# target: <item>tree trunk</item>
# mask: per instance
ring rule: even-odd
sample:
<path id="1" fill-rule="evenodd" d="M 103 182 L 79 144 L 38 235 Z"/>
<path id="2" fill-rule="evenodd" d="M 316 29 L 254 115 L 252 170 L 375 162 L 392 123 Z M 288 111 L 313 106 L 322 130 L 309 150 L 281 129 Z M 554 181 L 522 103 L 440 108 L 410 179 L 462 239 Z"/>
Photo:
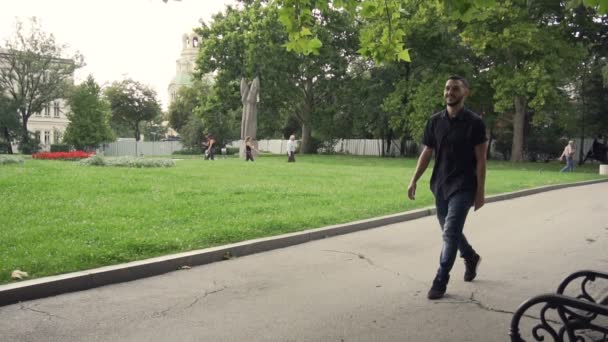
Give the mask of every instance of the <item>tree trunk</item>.
<path id="1" fill-rule="evenodd" d="M 134 126 L 135 138 L 135 139 L 137 143 L 140 139 L 140 134 L 139 123 L 138 123 Z"/>
<path id="2" fill-rule="evenodd" d="M 7 150 L 8 154 L 13 154 L 11 139 L 9 131 L 7 127 L 4 127 L 4 135 L 5 139 L 7 142 Z"/>
<path id="3" fill-rule="evenodd" d="M 314 153 L 317 151 L 312 151 L 312 129 L 310 121 L 311 114 L 313 109 L 313 97 L 312 93 L 313 83 L 312 78 L 307 78 L 305 82 L 305 100 L 302 111 L 301 115 L 302 121 L 302 142 L 300 150 L 301 153 L 306 154 Z"/>
<path id="4" fill-rule="evenodd" d="M 311 139 L 312 141 L 311 131 L 312 131 L 308 123 L 304 122 L 302 125 L 302 141 L 301 145 L 300 150 L 301 153 L 308 154 L 312 153 L 312 148 Z"/>
<path id="5" fill-rule="evenodd" d="M 486 153 L 486 159 L 489 160 L 491 159 L 491 150 L 493 138 L 492 129 L 489 129 L 488 140 L 488 147 Z"/>
<path id="6" fill-rule="evenodd" d="M 28 121 L 25 115 L 22 115 L 22 136 L 21 143 L 23 144 L 27 144 L 29 141 L 29 133 L 27 129 L 27 121 Z"/>
<path id="7" fill-rule="evenodd" d="M 515 109 L 515 113 L 513 121 L 513 137 L 511 155 L 511 162 L 519 162 L 523 161 L 524 128 L 525 124 L 526 114 L 526 101 L 525 97 L 521 96 L 516 96 L 514 100 Z"/>

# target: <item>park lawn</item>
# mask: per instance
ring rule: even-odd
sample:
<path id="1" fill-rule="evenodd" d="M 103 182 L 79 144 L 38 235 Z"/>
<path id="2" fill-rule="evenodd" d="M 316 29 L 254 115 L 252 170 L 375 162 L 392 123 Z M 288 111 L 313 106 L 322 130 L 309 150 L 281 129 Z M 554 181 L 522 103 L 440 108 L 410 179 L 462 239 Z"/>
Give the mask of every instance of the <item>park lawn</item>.
<path id="1" fill-rule="evenodd" d="M 406 200 L 406 188 L 417 161 L 413 159 L 337 156 L 297 156 L 296 164 L 288 164 L 284 156 L 260 156 L 254 164 L 231 158 L 204 161 L 199 158 L 178 160 L 173 168 L 140 169 L 82 166 L 75 162 L 36 160 L 26 160 L 23 165 L 0 165 L 0 192 L 3 202 L 0 211 L 0 283 L 10 283 L 10 273 L 16 269 L 28 272 L 33 278 L 104 266 L 178 252 L 209 247 L 401 212 L 432 205 L 433 199 L 428 187 L 430 168 L 419 182 L 416 202 Z M 565 183 L 599 178 L 596 165 L 578 168 L 576 173 L 559 174 L 560 163 L 520 163 L 490 162 L 488 172 L 487 195 L 550 184 Z"/>

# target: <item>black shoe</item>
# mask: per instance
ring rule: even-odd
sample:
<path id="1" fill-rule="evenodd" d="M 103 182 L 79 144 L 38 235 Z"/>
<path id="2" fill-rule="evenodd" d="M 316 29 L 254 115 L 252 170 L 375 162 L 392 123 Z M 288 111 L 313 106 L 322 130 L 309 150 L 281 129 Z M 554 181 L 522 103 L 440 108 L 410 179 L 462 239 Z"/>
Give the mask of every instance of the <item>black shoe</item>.
<path id="1" fill-rule="evenodd" d="M 477 274 L 477 269 L 479 265 L 481 262 L 481 257 L 477 254 L 475 253 L 473 257 L 464 260 L 465 262 L 465 268 L 464 281 L 469 282 L 475 279 L 475 278 Z"/>
<path id="2" fill-rule="evenodd" d="M 447 288 L 447 284 L 449 280 L 449 275 L 444 279 L 440 279 L 436 276 L 433 282 L 432 286 L 427 295 L 427 298 L 431 300 L 439 299 L 443 297 L 445 293 Z"/>

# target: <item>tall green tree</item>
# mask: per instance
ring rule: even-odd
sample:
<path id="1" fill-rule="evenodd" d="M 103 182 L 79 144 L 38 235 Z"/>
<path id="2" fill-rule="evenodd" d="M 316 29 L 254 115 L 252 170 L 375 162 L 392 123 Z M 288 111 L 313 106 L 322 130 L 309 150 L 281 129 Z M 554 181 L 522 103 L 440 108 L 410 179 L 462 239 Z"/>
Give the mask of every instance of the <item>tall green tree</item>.
<path id="1" fill-rule="evenodd" d="M 111 115 L 109 105 L 104 98 L 100 87 L 95 81 L 92 75 L 89 75 L 86 81 L 75 87 L 68 98 L 68 103 L 71 111 L 66 115 L 70 121 L 64 135 L 64 141 L 78 149 L 91 150 L 97 147 L 100 143 L 113 141 L 115 138 L 109 124 L 109 120 Z"/>
<path id="2" fill-rule="evenodd" d="M 311 138 L 320 105 L 332 99 L 328 84 L 332 84 L 336 87 L 346 74 L 349 60 L 356 54 L 356 33 L 352 16 L 330 9 L 318 15 L 316 25 L 311 28 L 316 34 L 331 42 L 331 46 L 320 48 L 318 53 L 307 56 L 299 55 L 285 51 L 283 44 L 287 36 L 280 22 L 278 10 L 272 6 L 267 6 L 261 1 L 249 1 L 240 9 L 228 7 L 226 12 L 215 16 L 211 26 L 204 25 L 200 30 L 203 40 L 197 64 L 202 72 L 218 71 L 215 86 L 218 95 L 224 102 L 233 104 L 232 108 L 241 107 L 238 85 L 242 77 L 249 79 L 260 76 L 260 93 L 258 133 L 262 136 L 271 136 L 279 132 L 291 116 L 295 117 L 302 129 L 302 152 L 312 152 Z M 226 89 L 231 89 L 237 84 L 237 91 L 224 98 Z"/>
<path id="3" fill-rule="evenodd" d="M 362 30 L 360 42 L 362 55 L 373 58 L 376 62 L 400 61 L 410 61 L 410 46 L 402 39 L 407 33 L 395 24 L 407 16 L 407 9 L 403 8 L 415 1 L 405 0 L 388 1 L 384 0 L 276 0 L 274 3 L 281 9 L 281 20 L 284 24 L 288 33 L 287 49 L 305 55 L 317 53 L 322 46 L 329 43 L 310 30 L 316 19 L 316 14 L 329 8 L 337 9 L 358 16 L 358 20 L 364 23 Z M 444 9 L 447 15 L 467 21 L 476 18 L 485 17 L 486 11 L 490 11 L 505 5 L 510 5 L 514 1 L 480 0 L 431 0 L 426 2 L 439 6 Z M 608 0 L 573 0 L 559 1 L 525 0 L 525 4 L 533 7 L 539 4 L 559 4 L 564 6 L 573 7 L 583 5 L 603 14 L 608 14 Z"/>
<path id="4" fill-rule="evenodd" d="M 211 90 L 212 85 L 207 81 L 197 80 L 190 86 L 181 87 L 178 91 L 176 97 L 170 105 L 167 114 L 170 127 L 180 133 L 183 128 L 189 120 L 194 114 L 196 108 L 204 103 Z"/>
<path id="5" fill-rule="evenodd" d="M 0 52 L 0 88 L 4 88 L 8 95 L 17 106 L 21 124 L 20 141 L 21 145 L 27 145 L 30 139 L 30 135 L 27 129 L 28 120 L 34 113 L 41 112 L 45 105 L 57 99 L 64 98 L 73 81 L 73 75 L 75 70 L 83 65 L 83 56 L 77 53 L 67 57 L 67 46 L 57 43 L 54 36 L 43 31 L 35 16 L 30 21 L 29 31 L 25 29 L 22 22 L 17 21 L 15 33 L 11 39 L 6 42 L 5 50 Z"/>
<path id="6" fill-rule="evenodd" d="M 489 71 L 495 93 L 494 98 L 497 111 L 513 113 L 513 138 L 511 156 L 511 161 L 522 161 L 524 157 L 525 128 L 530 116 L 530 112 L 541 112 L 549 105 L 565 100 L 559 89 L 567 85 L 575 73 L 578 61 L 584 57 L 585 51 L 579 46 L 573 44 L 566 39 L 564 24 L 559 21 L 565 8 L 562 4 L 550 2 L 536 3 L 531 8 L 526 0 L 511 0 L 505 2 L 497 3 L 495 7 L 486 10 L 483 16 L 473 17 L 466 25 L 462 35 L 464 42 L 480 56 L 487 56 L 494 63 Z"/>
<path id="7" fill-rule="evenodd" d="M 139 142 L 141 135 L 141 123 L 153 120 L 161 115 L 161 109 L 154 90 L 147 86 L 131 79 L 127 79 L 119 82 L 115 82 L 105 90 L 105 94 L 110 104 L 112 115 L 110 120 L 120 125 L 124 125 L 130 128 L 134 135 L 135 140 Z"/>
<path id="8" fill-rule="evenodd" d="M 13 154 L 12 145 L 12 140 L 16 137 L 20 127 L 19 118 L 17 111 L 17 107 L 13 100 L 7 96 L 6 97 L 0 87 L 0 141 L 3 141 L 9 154 Z"/>

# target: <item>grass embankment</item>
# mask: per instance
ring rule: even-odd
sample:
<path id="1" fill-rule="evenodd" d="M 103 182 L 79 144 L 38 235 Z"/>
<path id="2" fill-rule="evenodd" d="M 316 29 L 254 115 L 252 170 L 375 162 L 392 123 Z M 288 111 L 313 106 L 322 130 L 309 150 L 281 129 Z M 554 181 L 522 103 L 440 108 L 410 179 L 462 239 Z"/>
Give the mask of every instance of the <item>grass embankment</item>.
<path id="1" fill-rule="evenodd" d="M 419 183 L 416 201 L 406 201 L 406 187 L 415 166 L 415 160 L 341 156 L 297 156 L 296 164 L 288 164 L 283 156 L 261 156 L 252 164 L 233 158 L 204 161 L 200 159 L 179 160 L 173 168 L 143 169 L 81 166 L 74 162 L 28 160 L 22 165 L 0 165 L 0 191 L 3 201 L 0 211 L 0 283 L 10 282 L 10 271 L 20 269 L 35 277 L 57 274 L 234 242 L 389 214 L 432 205 L 433 199 L 428 187 L 430 168 Z M 597 178 L 597 166 L 580 168 L 573 174 L 559 174 L 560 164 L 521 163 L 515 165 L 492 161 L 489 165 L 487 191 L 488 195 L 544 185 L 577 181 Z"/>

